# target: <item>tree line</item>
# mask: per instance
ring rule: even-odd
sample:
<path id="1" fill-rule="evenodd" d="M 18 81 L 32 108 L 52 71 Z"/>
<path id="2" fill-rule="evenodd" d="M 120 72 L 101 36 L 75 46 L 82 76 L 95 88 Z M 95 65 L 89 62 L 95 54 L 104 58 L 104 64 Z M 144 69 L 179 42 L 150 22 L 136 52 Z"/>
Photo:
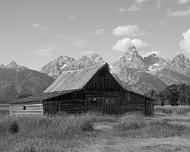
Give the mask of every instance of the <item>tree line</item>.
<path id="1" fill-rule="evenodd" d="M 168 105 L 174 106 L 181 105 L 190 105 L 190 85 L 184 84 L 173 84 L 167 87 L 163 90 L 159 92 L 156 92 L 156 91 L 152 89 L 148 91 L 145 95 L 155 100 L 155 105 L 163 105 L 161 106 Z"/>

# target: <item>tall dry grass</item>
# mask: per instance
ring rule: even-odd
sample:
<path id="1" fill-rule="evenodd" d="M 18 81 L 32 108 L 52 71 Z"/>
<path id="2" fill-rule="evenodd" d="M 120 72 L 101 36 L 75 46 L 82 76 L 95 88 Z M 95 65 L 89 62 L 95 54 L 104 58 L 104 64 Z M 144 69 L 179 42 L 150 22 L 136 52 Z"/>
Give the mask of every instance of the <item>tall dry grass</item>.
<path id="1" fill-rule="evenodd" d="M 91 144 L 97 139 L 109 137 L 114 139 L 114 136 L 120 136 L 128 138 L 160 138 L 180 136 L 181 137 L 190 137 L 190 127 L 183 125 L 173 123 L 169 122 L 171 121 L 154 119 L 135 113 L 128 113 L 121 115 L 116 116 L 114 115 L 106 115 L 99 113 L 88 113 L 84 114 L 73 115 L 63 114 L 55 116 L 33 117 L 3 117 L 0 121 L 0 151 L 5 152 L 51 152 L 74 151 L 79 151 L 90 144 Z M 113 129 L 108 132 L 98 131 L 93 128 L 93 124 L 98 122 L 105 122 L 114 123 Z"/>
<path id="2" fill-rule="evenodd" d="M 74 149 L 80 149 L 80 147 L 92 142 L 99 133 L 93 129 L 93 123 L 105 121 L 110 122 L 114 122 L 116 118 L 114 116 L 99 114 L 101 113 L 89 113 L 85 114 L 71 115 L 65 114 L 53 116 L 35 117 L 5 117 L 0 120 L 0 151 L 35 152 L 47 151 L 52 152 L 62 151 Z"/>
<path id="3" fill-rule="evenodd" d="M 155 106 L 154 109 L 155 114 L 159 114 L 170 115 L 189 115 L 190 113 L 190 106 Z"/>
<path id="4" fill-rule="evenodd" d="M 190 126 L 175 123 L 171 123 L 171 121 L 156 119 L 152 119 L 141 115 L 137 115 L 133 114 L 135 115 L 126 115 L 122 117 L 121 118 L 118 123 L 114 125 L 115 134 L 120 136 L 124 136 L 130 138 L 162 138 L 179 136 L 183 137 L 186 136 L 190 137 Z"/>

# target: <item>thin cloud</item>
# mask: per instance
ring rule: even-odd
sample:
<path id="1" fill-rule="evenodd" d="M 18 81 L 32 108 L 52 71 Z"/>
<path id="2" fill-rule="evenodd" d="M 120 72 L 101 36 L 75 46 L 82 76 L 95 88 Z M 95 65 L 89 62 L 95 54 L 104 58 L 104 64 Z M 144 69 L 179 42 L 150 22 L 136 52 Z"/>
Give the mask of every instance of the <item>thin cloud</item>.
<path id="1" fill-rule="evenodd" d="M 141 8 L 138 6 L 134 4 L 132 4 L 128 9 L 129 12 L 135 12 L 140 10 Z"/>
<path id="2" fill-rule="evenodd" d="M 86 40 L 82 39 L 77 40 L 73 41 L 73 45 L 80 48 L 84 48 L 86 45 Z"/>
<path id="3" fill-rule="evenodd" d="M 87 46 L 88 46 L 89 42 L 88 44 L 88 41 L 83 38 L 79 37 L 75 35 L 60 34 L 59 33 L 59 37 L 61 37 L 64 41 L 70 45 L 71 45 L 78 48 L 83 48 Z"/>
<path id="4" fill-rule="evenodd" d="M 177 3 L 181 4 L 184 4 L 190 2 L 190 0 L 178 0 L 179 2 Z"/>
<path id="5" fill-rule="evenodd" d="M 136 3 L 141 4 L 148 1 L 150 0 L 135 0 Z"/>
<path id="6" fill-rule="evenodd" d="M 118 12 L 121 13 L 127 12 L 126 11 L 126 9 L 124 8 L 119 8 Z"/>
<path id="7" fill-rule="evenodd" d="M 160 8 L 161 7 L 161 3 L 160 0 L 156 0 L 157 8 Z"/>
<path id="8" fill-rule="evenodd" d="M 128 50 L 129 48 L 134 46 L 138 49 L 140 49 L 148 47 L 148 44 L 145 42 L 139 39 L 123 38 L 125 39 L 118 40 L 112 47 L 112 49 L 117 51 L 124 52 Z"/>
<path id="9" fill-rule="evenodd" d="M 94 32 L 95 34 L 96 35 L 100 35 L 104 33 L 105 31 L 105 29 L 101 28 L 103 29 L 98 29 Z"/>
<path id="10" fill-rule="evenodd" d="M 48 27 L 46 26 L 42 26 L 41 24 L 37 23 L 33 23 L 32 26 L 37 29 L 40 30 L 48 30 Z"/>
<path id="11" fill-rule="evenodd" d="M 170 17 L 182 17 L 189 16 L 190 14 L 190 8 L 187 10 L 173 11 L 174 12 L 168 11 L 167 16 Z"/>
<path id="12" fill-rule="evenodd" d="M 119 26 L 114 29 L 112 33 L 113 35 L 120 36 L 135 37 L 141 36 L 145 34 L 144 33 L 143 31 L 142 33 L 138 25 L 127 25 L 125 26 Z"/>
<path id="13" fill-rule="evenodd" d="M 33 23 L 32 26 L 35 27 L 40 27 L 40 24 L 38 23 Z"/>
<path id="14" fill-rule="evenodd" d="M 68 17 L 70 18 L 69 19 L 73 20 L 77 17 L 73 15 L 72 15 Z"/>
<path id="15" fill-rule="evenodd" d="M 38 49 L 33 52 L 32 54 L 34 55 L 46 57 L 50 57 L 52 54 L 57 48 L 56 46 L 50 46 L 52 47 Z"/>
<path id="16" fill-rule="evenodd" d="M 144 3 L 148 2 L 150 0 L 134 0 L 134 2 L 129 6 L 128 11 L 131 12 L 135 12 L 141 10 L 141 6 L 142 7 Z"/>

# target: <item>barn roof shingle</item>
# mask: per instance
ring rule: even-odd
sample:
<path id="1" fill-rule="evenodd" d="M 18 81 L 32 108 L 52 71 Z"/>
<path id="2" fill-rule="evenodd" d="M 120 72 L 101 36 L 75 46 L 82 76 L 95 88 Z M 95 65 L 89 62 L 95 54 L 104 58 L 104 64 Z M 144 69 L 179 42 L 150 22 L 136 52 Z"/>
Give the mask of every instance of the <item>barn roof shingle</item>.
<path id="1" fill-rule="evenodd" d="M 82 89 L 89 81 L 97 72 L 98 71 L 106 65 L 108 64 L 100 64 L 95 66 L 83 69 L 70 71 L 63 72 L 53 83 L 53 84 L 48 87 L 44 92 L 49 92 L 60 91 L 71 90 Z"/>

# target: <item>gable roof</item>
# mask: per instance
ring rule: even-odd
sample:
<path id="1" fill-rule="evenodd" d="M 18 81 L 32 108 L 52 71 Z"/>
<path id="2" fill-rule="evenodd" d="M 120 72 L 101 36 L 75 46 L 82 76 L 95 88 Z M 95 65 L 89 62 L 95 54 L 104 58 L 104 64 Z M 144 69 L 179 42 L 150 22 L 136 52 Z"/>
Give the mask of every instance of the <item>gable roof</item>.
<path id="1" fill-rule="evenodd" d="M 83 69 L 70 71 L 63 72 L 53 83 L 53 84 L 48 87 L 44 92 L 52 92 L 59 91 L 74 90 L 78 90 L 83 88 L 97 72 L 101 69 L 106 66 L 108 67 L 108 66 L 107 62 L 106 64 L 101 64 L 91 67 Z"/>
<path id="2" fill-rule="evenodd" d="M 12 102 L 10 103 L 12 104 L 31 103 L 41 103 L 42 101 L 51 99 L 57 97 L 61 95 L 68 94 L 79 90 L 85 87 L 86 85 L 92 78 L 97 72 L 103 68 L 109 68 L 109 67 L 107 63 L 103 64 L 101 64 L 91 67 L 83 69 L 70 71 L 63 72 L 43 93 L 36 95 L 31 96 L 26 98 L 19 99 Z M 149 100 L 154 100 L 150 98 L 140 94 L 134 92 L 128 88 L 126 88 L 124 84 L 110 73 L 113 78 L 123 89 L 133 93 L 137 95 L 143 96 Z"/>

